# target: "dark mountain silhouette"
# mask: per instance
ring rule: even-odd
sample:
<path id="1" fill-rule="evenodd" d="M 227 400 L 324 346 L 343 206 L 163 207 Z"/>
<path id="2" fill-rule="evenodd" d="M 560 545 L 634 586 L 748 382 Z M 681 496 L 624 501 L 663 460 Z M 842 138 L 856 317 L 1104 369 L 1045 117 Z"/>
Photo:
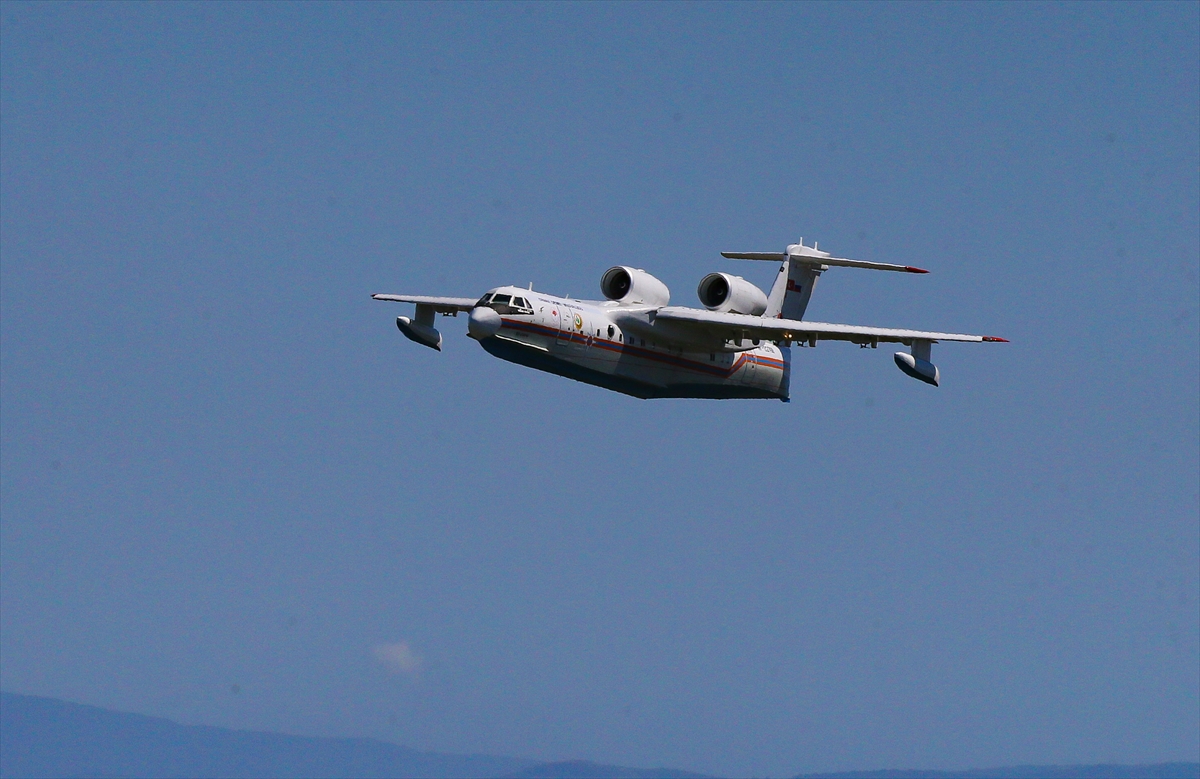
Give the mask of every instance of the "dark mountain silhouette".
<path id="1" fill-rule="evenodd" d="M 795 779 L 1200 779 L 1200 764 L 1190 761 L 1139 765 L 1105 764 L 1079 765 L 1029 765 L 954 771 L 910 770 L 886 770 L 807 774 L 800 775 Z"/>

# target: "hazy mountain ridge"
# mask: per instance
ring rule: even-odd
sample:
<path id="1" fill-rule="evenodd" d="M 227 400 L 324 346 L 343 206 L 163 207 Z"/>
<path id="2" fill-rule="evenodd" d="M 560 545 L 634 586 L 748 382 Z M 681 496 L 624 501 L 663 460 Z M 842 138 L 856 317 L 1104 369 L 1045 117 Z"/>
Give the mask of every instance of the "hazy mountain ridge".
<path id="1" fill-rule="evenodd" d="M 178 724 L 166 719 L 120 712 L 48 698 L 0 692 L 0 779 L 55 777 L 210 777 L 217 779 L 288 777 L 323 777 L 454 779 L 458 777 L 505 777 L 512 779 L 705 779 L 703 774 L 664 768 L 643 769 L 575 761 L 549 762 L 490 755 L 464 755 L 424 752 L 372 739 L 311 737 Z M 803 774 L 796 779 L 1200 779 L 1200 763 L 1163 763 L 1142 766 L 1120 765 L 1029 766 L 955 771 L 893 770 Z"/>
<path id="2" fill-rule="evenodd" d="M 262 779 L 291 777 L 376 779 L 395 778 L 444 779 L 498 777 L 518 779 L 569 779 L 601 776 L 616 779 L 703 779 L 705 775 L 665 768 L 643 769 L 598 764 L 585 761 L 549 762 L 503 756 L 423 752 L 374 739 L 313 737 L 179 724 L 167 719 L 115 711 L 48 698 L 0 692 L 0 779 L 38 779 L 42 777 L 210 777 L 214 779 Z"/>
<path id="3" fill-rule="evenodd" d="M 0 692 L 0 777 L 118 776 L 127 777 L 206 777 L 235 779 L 239 777 L 423 777 L 447 779 L 458 777 L 495 777 L 515 773 L 537 765 L 537 761 L 495 756 L 427 753 L 372 739 L 308 737 L 179 724 L 165 719 L 119 712 L 46 698 Z"/>
<path id="4" fill-rule="evenodd" d="M 598 764 L 587 761 L 564 761 L 537 764 L 504 779 L 598 779 L 602 777 L 606 779 L 713 779 L 703 774 L 664 768 L 642 769 Z"/>

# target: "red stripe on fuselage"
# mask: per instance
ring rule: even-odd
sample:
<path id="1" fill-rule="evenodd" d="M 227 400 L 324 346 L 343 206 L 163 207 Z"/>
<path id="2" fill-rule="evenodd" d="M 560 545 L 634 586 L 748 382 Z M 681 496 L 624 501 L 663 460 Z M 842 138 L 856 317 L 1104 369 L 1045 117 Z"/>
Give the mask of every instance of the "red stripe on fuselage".
<path id="1" fill-rule="evenodd" d="M 782 370 L 786 367 L 784 361 L 762 355 L 742 353 L 729 369 L 654 351 L 621 342 L 614 342 L 593 336 L 586 336 L 581 333 L 560 330 L 531 322 L 502 318 L 503 324 L 515 330 L 531 332 L 560 340 L 566 340 L 587 345 L 590 337 L 590 346 L 616 353 L 639 357 L 714 376 L 729 378 L 747 362 L 754 362 L 764 367 Z"/>

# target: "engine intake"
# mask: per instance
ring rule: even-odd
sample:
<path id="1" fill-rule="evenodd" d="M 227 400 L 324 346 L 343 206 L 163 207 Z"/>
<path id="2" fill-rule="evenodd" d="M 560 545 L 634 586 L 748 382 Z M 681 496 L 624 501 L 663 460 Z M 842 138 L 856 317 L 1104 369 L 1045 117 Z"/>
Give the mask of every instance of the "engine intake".
<path id="1" fill-rule="evenodd" d="M 767 296 L 761 289 L 739 277 L 724 273 L 711 273 L 702 279 L 697 289 L 698 296 L 702 304 L 709 310 L 722 313 L 736 313 L 757 316 L 765 312 L 768 302 Z"/>
<path id="2" fill-rule="evenodd" d="M 644 271 L 625 266 L 615 266 L 604 273 L 601 280 L 601 290 L 606 298 L 626 305 L 641 305 L 664 306 L 668 304 L 670 296 L 669 289 L 661 281 Z"/>

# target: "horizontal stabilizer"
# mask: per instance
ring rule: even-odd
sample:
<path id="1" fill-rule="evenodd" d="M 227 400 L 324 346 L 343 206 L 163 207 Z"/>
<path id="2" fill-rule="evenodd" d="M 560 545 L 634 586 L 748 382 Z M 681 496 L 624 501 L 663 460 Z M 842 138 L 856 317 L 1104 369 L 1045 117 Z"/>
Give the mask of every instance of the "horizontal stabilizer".
<path id="1" fill-rule="evenodd" d="M 721 252 L 722 256 L 729 259 L 756 260 L 781 262 L 787 259 L 806 264 L 869 269 L 923 274 L 930 272 L 917 267 L 834 257 L 813 247 L 808 247 L 801 244 L 789 245 L 787 252 Z"/>
<path id="2" fill-rule="evenodd" d="M 772 261 L 780 262 L 786 259 L 787 255 L 782 252 L 745 252 L 741 253 L 735 252 L 721 252 L 722 256 L 729 259 Z"/>

